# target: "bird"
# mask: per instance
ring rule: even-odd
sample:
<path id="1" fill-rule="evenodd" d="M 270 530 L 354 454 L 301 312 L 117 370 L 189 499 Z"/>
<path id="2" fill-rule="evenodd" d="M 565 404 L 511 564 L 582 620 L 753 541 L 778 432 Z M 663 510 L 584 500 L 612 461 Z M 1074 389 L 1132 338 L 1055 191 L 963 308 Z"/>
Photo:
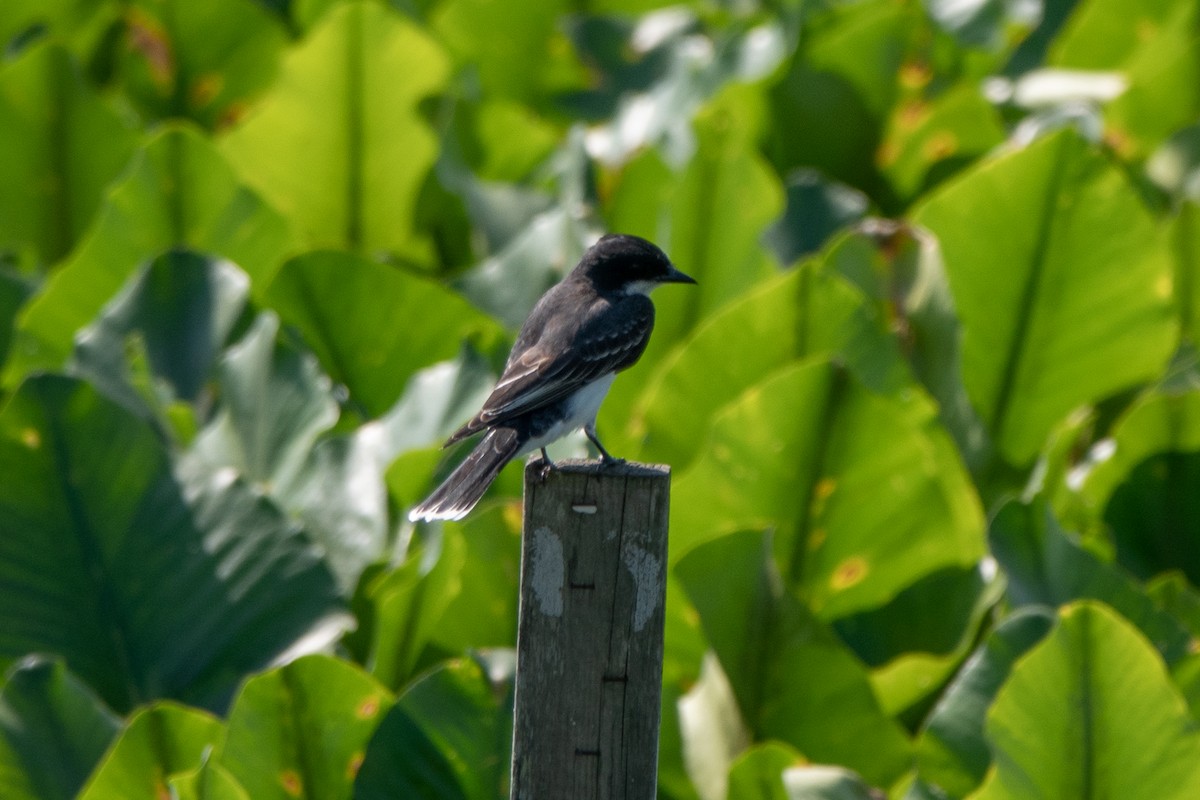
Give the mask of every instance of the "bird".
<path id="1" fill-rule="evenodd" d="M 695 279 L 678 270 L 660 248 L 639 236 L 608 233 L 586 251 L 576 267 L 539 299 L 520 329 L 500 377 L 479 411 L 446 440 L 444 448 L 482 432 L 482 438 L 462 463 L 429 496 L 407 514 L 411 521 L 460 520 L 473 509 L 503 467 L 515 458 L 539 450 L 547 468 L 554 468 L 545 446 L 580 428 L 598 449 L 602 463 L 620 463 L 603 446 L 596 433 L 596 415 L 617 373 L 634 365 L 645 351 L 654 325 L 655 309 L 648 295 L 657 286 L 668 283 L 695 284 Z"/>

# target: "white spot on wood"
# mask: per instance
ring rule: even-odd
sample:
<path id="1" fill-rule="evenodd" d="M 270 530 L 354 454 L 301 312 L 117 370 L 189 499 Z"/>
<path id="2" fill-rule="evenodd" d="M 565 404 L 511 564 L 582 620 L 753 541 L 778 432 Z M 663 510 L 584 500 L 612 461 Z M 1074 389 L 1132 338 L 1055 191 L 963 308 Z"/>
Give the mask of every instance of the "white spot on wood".
<path id="1" fill-rule="evenodd" d="M 577 513 L 592 515 L 597 513 L 597 506 L 594 504 L 572 504 L 572 510 Z"/>
<path id="2" fill-rule="evenodd" d="M 563 589 L 565 581 L 565 566 L 562 540 L 546 526 L 535 529 L 532 550 L 533 557 L 531 583 L 538 606 L 542 613 L 548 616 L 559 617 L 563 615 Z"/>
<path id="3" fill-rule="evenodd" d="M 660 584 L 661 562 L 659 558 L 638 545 L 625 541 L 622 550 L 622 560 L 633 577 L 635 592 L 633 611 L 633 626 L 635 632 L 640 632 L 649 621 L 657 608 L 659 599 L 662 595 Z"/>

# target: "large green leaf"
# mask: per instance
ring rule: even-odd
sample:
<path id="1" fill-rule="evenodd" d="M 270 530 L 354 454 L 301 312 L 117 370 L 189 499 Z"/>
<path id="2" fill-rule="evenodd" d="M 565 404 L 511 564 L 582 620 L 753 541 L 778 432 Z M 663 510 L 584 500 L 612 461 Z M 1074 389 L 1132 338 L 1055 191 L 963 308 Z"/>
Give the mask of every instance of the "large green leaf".
<path id="1" fill-rule="evenodd" d="M 431 25 L 462 64 L 474 70 L 485 96 L 494 98 L 507 96 L 526 101 L 537 100 L 546 88 L 547 79 L 553 76 L 554 59 L 567 52 L 558 23 L 560 15 L 569 8 L 564 0 L 525 0 L 500 4 L 483 0 L 449 0 L 438 5 L 431 19 Z"/>
<path id="2" fill-rule="evenodd" d="M 727 535 L 693 550 L 675 568 L 700 616 L 705 634 L 721 662 L 745 718 L 757 738 L 786 741 L 813 761 L 850 765 L 877 783 L 890 784 L 908 765 L 909 745 L 901 729 L 879 709 L 864 669 L 828 629 L 818 622 L 792 594 L 781 587 L 773 566 L 769 538 L 752 531 Z"/>
<path id="3" fill-rule="evenodd" d="M 374 676 L 388 687 L 400 687 L 412 676 L 423 649 L 442 624 L 448 604 L 456 597 L 461 583 L 461 573 L 466 557 L 466 545 L 461 533 L 456 530 L 443 531 L 439 545 L 422 552 L 410 553 L 404 565 L 374 577 L 365 588 L 365 598 L 373 608 L 363 623 L 371 626 L 371 645 L 368 663 Z"/>
<path id="4" fill-rule="evenodd" d="M 1025 608 L 1004 619 L 971 657 L 942 696 L 924 724 L 917 746 L 918 777 L 921 783 L 938 796 L 963 797 L 982 783 L 992 760 L 984 732 L 986 714 L 1002 684 L 1019 658 L 1046 635 L 1053 623 L 1052 612 L 1039 608 Z"/>
<path id="5" fill-rule="evenodd" d="M 914 99 L 900 106 L 892 116 L 885 140 L 880 147 L 881 166 L 899 198 L 904 201 L 911 201 L 980 157 L 1004 140 L 1004 132 L 998 113 L 974 84 L 961 84 L 930 100 Z"/>
<path id="6" fill-rule="evenodd" d="M 652 150 L 625 167 L 607 215 L 612 230 L 641 235 L 658 243 L 679 268 L 699 281 L 697 286 L 668 286 L 655 293 L 656 325 L 649 345 L 638 364 L 613 385 L 600 420 L 625 420 L 637 395 L 670 349 L 710 314 L 774 272 L 775 264 L 760 238 L 783 209 L 784 193 L 780 179 L 766 167 L 742 118 L 746 109 L 737 103 L 720 101 L 709 106 L 696 120 L 696 152 L 679 175 L 674 174 Z"/>
<path id="7" fill-rule="evenodd" d="M 169 796 L 169 778 L 177 773 L 190 771 L 200 766 L 206 752 L 219 744 L 224 732 L 221 722 L 208 714 L 169 702 L 154 704 L 135 713 L 79 796 L 79 800 L 108 800 L 119 797 L 123 800 L 160 800 Z"/>
<path id="8" fill-rule="evenodd" d="M 174 774 L 168 781 L 172 800 L 253 800 L 237 780 L 224 768 L 216 764 L 209 753 L 198 769 Z"/>
<path id="9" fill-rule="evenodd" d="M 1187 799 L 1200 796 L 1200 734 L 1153 647 L 1128 622 L 1100 603 L 1084 602 L 1064 607 L 1057 628 L 1014 667 L 988 715 L 986 730 L 996 763 L 996 769 L 975 800 L 1055 800 L 1084 797 Z"/>
<path id="10" fill-rule="evenodd" d="M 738 758 L 729 771 L 727 800 L 791 800 L 783 784 L 783 773 L 788 768 L 804 762 L 803 756 L 792 747 L 778 742 L 768 742 L 749 749 Z"/>
<path id="11" fill-rule="evenodd" d="M 0 696 L 0 785 L 4 786 L 6 800 L 70 800 L 75 797 L 111 742 L 120 726 L 119 720 L 104 706 L 90 689 L 67 670 L 62 663 L 36 658 L 22 660 L 9 674 Z"/>
<path id="12" fill-rule="evenodd" d="M 11 385 L 36 368 L 59 368 L 70 352 L 76 330 L 90 322 L 140 265 L 170 248 L 179 247 L 226 256 L 247 272 L 256 286 L 264 287 L 292 243 L 285 221 L 238 181 L 216 149 L 193 128 L 169 125 L 153 134 L 122 181 L 113 188 L 85 239 L 21 314 L 13 352 L 5 375 Z"/>
<path id="13" fill-rule="evenodd" d="M 942 189 L 917 212 L 915 219 L 938 235 L 963 329 L 963 380 L 971 399 L 1003 456 L 1015 464 L 1028 464 L 1041 447 L 1050 429 L 1075 407 L 1097 401 L 1160 372 L 1172 350 L 1177 332 L 1171 299 L 1172 285 L 1161 231 L 1119 168 L 1071 132 L 1062 132 L 979 166 Z"/>
<path id="14" fill-rule="evenodd" d="M 272 93 L 221 144 L 243 177 L 275 205 L 313 245 L 346 247 L 366 253 L 391 252 L 410 259 L 428 260 L 428 244 L 417 240 L 414 221 L 418 191 L 437 155 L 437 141 L 416 109 L 420 99 L 442 88 L 447 76 L 447 58 L 419 27 L 377 2 L 354 0 L 335 6 L 285 58 L 282 73 Z"/>
<path id="15" fill-rule="evenodd" d="M 1036 604 L 1053 607 L 1075 600 L 1096 599 L 1114 608 L 1139 627 L 1170 664 L 1179 660 L 1190 648 L 1190 636 L 1182 623 L 1156 606 L 1144 589 L 1114 565 L 1106 563 L 1062 530 L 1046 502 L 1039 497 L 1029 502 L 1010 500 L 999 507 L 991 521 L 989 537 L 993 553 L 1007 575 L 1009 600 L 1016 605 Z"/>
<path id="16" fill-rule="evenodd" d="M 496 800 L 508 780 L 512 728 L 511 691 L 498 691 L 475 661 L 454 661 L 434 671 L 412 686 L 386 715 L 372 738 L 355 784 L 355 800 L 391 800 L 398 797 L 428 797 L 443 800 Z"/>
<path id="17" fill-rule="evenodd" d="M 312 355 L 278 339 L 279 320 L 270 312 L 261 315 L 240 342 L 227 350 L 217 370 L 221 403 L 219 411 L 196 438 L 186 460 L 198 471 L 211 472 L 230 467 L 283 508 L 303 520 L 314 543 L 323 549 L 324 560 L 337 576 L 343 591 L 349 592 L 363 567 L 379 555 L 387 530 L 386 496 L 382 473 L 388 459 L 386 438 L 364 428 L 352 434 L 317 441 L 339 418 L 331 384 Z"/>
<path id="18" fill-rule="evenodd" d="M 1141 398 L 1113 427 L 1110 438 L 1097 447 L 1103 457 L 1080 472 L 1083 476 L 1078 495 L 1087 510 L 1105 520 L 1117 547 L 1118 560 L 1138 576 L 1145 579 L 1168 569 L 1182 569 L 1193 583 L 1200 581 L 1200 512 L 1193 489 L 1200 466 L 1200 393 L 1191 388 L 1175 389 L 1165 388 Z"/>
<path id="19" fill-rule="evenodd" d="M 826 361 L 807 361 L 785 368 L 751 388 L 715 418 L 703 451 L 675 486 L 672 519 L 673 559 L 722 532 L 751 527 L 777 528 L 776 548 L 785 579 L 826 621 L 884 604 L 906 587 L 941 568 L 973 564 L 983 552 L 983 520 L 978 501 L 963 481 L 961 464 L 950 461 L 901 404 L 867 390 L 855 378 Z"/>
<path id="20" fill-rule="evenodd" d="M 773 162 L 782 173 L 796 166 L 811 166 L 836 179 L 868 192 L 878 203 L 890 200 L 874 163 L 887 116 L 898 95 L 900 70 L 911 48 L 917 9 L 882 0 L 849 4 L 835 4 L 809 26 L 785 72 L 772 89 L 770 150 Z"/>
<path id="21" fill-rule="evenodd" d="M 453 293 L 429 281 L 386 265 L 375 263 L 349 253 L 323 252 L 306 254 L 285 264 L 267 291 L 264 301 L 278 311 L 284 321 L 297 327 L 330 376 L 349 390 L 351 400 L 370 417 L 377 417 L 392 406 L 411 377 L 420 368 L 455 355 L 467 336 L 480 336 L 493 341 L 501 332 L 496 324 Z"/>
<path id="22" fill-rule="evenodd" d="M 149 118 L 190 117 L 210 129 L 228 123 L 244 111 L 244 105 L 271 83 L 287 37 L 281 25 L 259 4 L 250 0 L 211 0 L 198 4 L 187 0 L 136 0 L 125 5 L 125 47 L 120 50 L 116 68 L 124 93 Z"/>
<path id="23" fill-rule="evenodd" d="M 645 444 L 640 457 L 670 462 L 677 469 L 685 466 L 703 445 L 705 432 L 716 412 L 773 371 L 810 356 L 839 356 L 864 384 L 884 394 L 911 388 L 897 344 L 882 330 L 862 296 L 844 280 L 814 262 L 779 276 L 764 282 L 708 318 L 662 366 L 640 400 L 630 425 Z"/>
<path id="24" fill-rule="evenodd" d="M 393 698 L 385 689 L 351 664 L 325 656 L 309 656 L 248 680 L 235 699 L 228 717 L 228 730 L 219 762 L 255 800 L 289 800 L 296 797 L 317 800 L 350 800 L 357 771 L 363 760 L 366 746 Z"/>
<path id="25" fill-rule="evenodd" d="M 1129 6 L 1122 0 L 1091 0 L 1081 3 L 1056 41 L 1048 59 L 1053 65 L 1078 70 L 1118 70 L 1129 84 L 1106 108 L 1107 138 L 1122 155 L 1144 157 L 1167 136 L 1184 125 L 1194 122 L 1200 107 L 1200 61 L 1196 59 L 1198 10 L 1192 0 L 1146 0 Z"/>
<path id="26" fill-rule="evenodd" d="M 42 264 L 55 262 L 69 251 L 91 222 L 108 183 L 113 180 L 132 154 L 136 140 L 127 123 L 84 83 L 70 55 L 60 46 L 39 43 L 23 53 L 19 59 L 0 68 L 0 187 L 0 249 L 32 246 Z"/>
<path id="27" fill-rule="evenodd" d="M 231 263 L 183 251 L 172 251 L 147 264 L 105 308 L 95 322 L 78 333 L 71 369 L 136 413 L 144 407 L 144 387 L 137 386 L 126 356 L 133 338 L 145 349 L 148 366 L 155 378 L 166 382 L 170 389 L 168 398 L 196 402 L 213 369 L 214 364 L 245 307 L 250 283 L 244 273 Z"/>
<path id="28" fill-rule="evenodd" d="M 309 539 L 271 504 L 225 474 L 194 480 L 188 498 L 172 473 L 160 441 L 151 428 L 85 384 L 61 377 L 44 376 L 27 380 L 0 415 L 0 544 L 0 658 L 7 662 L 33 650 L 57 653 L 113 707 L 122 711 L 151 697 L 174 696 L 221 708 L 240 674 L 262 667 L 289 648 L 317 647 L 340 629 L 334 582 L 325 566 L 315 559 Z"/>

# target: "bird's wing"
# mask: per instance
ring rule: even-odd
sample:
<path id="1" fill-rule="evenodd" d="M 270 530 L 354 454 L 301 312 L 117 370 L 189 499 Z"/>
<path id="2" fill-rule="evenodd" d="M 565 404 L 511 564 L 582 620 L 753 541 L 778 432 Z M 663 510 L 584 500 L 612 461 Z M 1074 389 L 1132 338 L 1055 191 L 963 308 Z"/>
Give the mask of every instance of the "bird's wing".
<path id="1" fill-rule="evenodd" d="M 514 353 L 499 381 L 480 412 L 451 438 L 452 443 L 482 429 L 549 405 L 609 373 L 624 369 L 633 364 L 645 349 L 654 323 L 654 307 L 645 295 L 629 295 L 612 304 L 605 303 L 600 309 L 572 325 L 576 331 L 564 341 L 558 339 L 552 351 L 543 338 L 534 341 L 523 350 Z"/>

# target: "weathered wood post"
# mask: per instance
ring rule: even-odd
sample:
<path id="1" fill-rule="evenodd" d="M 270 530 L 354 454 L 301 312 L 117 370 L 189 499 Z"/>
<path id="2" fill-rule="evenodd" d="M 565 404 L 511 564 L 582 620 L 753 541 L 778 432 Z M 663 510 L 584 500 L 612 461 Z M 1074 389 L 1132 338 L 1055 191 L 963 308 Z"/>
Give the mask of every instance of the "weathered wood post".
<path id="1" fill-rule="evenodd" d="M 526 467 L 511 792 L 511 800 L 652 800 L 655 796 L 661 688 L 670 470 L 664 466 L 626 464 L 603 466 L 593 462 L 568 461 L 547 472 L 535 461 Z"/>

